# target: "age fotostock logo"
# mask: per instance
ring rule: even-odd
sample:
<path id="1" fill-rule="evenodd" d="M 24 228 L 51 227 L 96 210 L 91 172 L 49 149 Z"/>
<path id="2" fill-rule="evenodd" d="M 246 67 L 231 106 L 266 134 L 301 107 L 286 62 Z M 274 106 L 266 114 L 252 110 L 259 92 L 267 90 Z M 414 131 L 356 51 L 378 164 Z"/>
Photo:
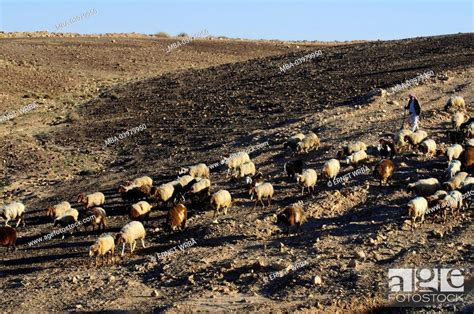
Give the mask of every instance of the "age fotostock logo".
<path id="1" fill-rule="evenodd" d="M 464 270 L 453 268 L 398 268 L 394 269 L 389 269 L 388 274 L 389 284 L 388 298 L 400 305 L 415 306 L 424 306 L 428 304 L 453 303 L 463 302 L 464 284 Z"/>

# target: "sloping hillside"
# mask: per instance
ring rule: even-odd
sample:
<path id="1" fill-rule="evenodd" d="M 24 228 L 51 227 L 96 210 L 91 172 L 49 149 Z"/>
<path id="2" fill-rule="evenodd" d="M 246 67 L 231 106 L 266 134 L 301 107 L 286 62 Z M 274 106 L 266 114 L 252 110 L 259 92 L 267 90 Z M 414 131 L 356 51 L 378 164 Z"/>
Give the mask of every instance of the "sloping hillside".
<path id="1" fill-rule="evenodd" d="M 302 156 L 307 166 L 321 172 L 322 165 L 344 144 L 359 140 L 375 146 L 379 138 L 400 129 L 403 110 L 393 104 L 394 99 L 404 106 L 407 92 L 416 93 L 423 107 L 421 126 L 442 146 L 447 146 L 446 130 L 450 128 L 450 116 L 441 110 L 448 96 L 459 93 L 470 105 L 474 97 L 472 83 L 473 76 L 474 34 L 455 35 L 329 47 L 165 75 L 112 88 L 85 102 L 77 112 L 77 119 L 53 126 L 39 140 L 42 149 L 38 152 L 16 151 L 15 155 L 1 152 L 10 164 L 43 150 L 58 153 L 49 160 L 11 170 L 12 178 L 31 167 L 49 169 L 41 188 L 21 187 L 12 198 L 23 198 L 28 190 L 26 227 L 20 227 L 19 250 L 0 259 L 0 292 L 13 290 L 16 294 L 3 294 L 2 309 L 85 310 L 152 310 L 173 312 L 192 311 L 296 311 L 375 310 L 391 304 L 385 298 L 388 268 L 432 266 L 469 267 L 472 263 L 473 234 L 472 210 L 443 222 L 431 219 L 413 231 L 406 224 L 406 204 L 413 196 L 405 191 L 406 183 L 432 176 L 446 180 L 446 160 L 441 156 L 429 159 L 412 152 L 403 153 L 394 160 L 397 168 L 391 186 L 380 186 L 369 171 L 352 177 L 348 183 L 332 186 L 320 178 L 314 193 L 301 195 L 300 188 L 283 174 L 283 163 L 295 157 L 281 145 L 291 134 L 314 130 L 323 141 L 320 148 Z M 199 162 L 213 163 L 228 155 L 266 142 L 250 156 L 276 190 L 271 207 L 254 209 L 243 183 L 227 179 L 222 166 L 211 173 L 212 190 L 229 189 L 235 202 L 227 215 L 214 220 L 207 204 L 189 204 L 188 229 L 170 234 L 164 231 L 166 208 L 156 207 L 147 226 L 146 249 L 139 247 L 135 254 L 115 259 L 115 264 L 94 268 L 86 252 L 98 234 L 81 230 L 63 239 L 58 237 L 28 247 L 29 242 L 49 233 L 53 229 L 43 210 L 52 203 L 67 199 L 76 207 L 75 196 L 81 192 L 103 191 L 106 196 L 105 208 L 110 218 L 110 232 L 117 232 L 129 220 L 126 214 L 129 204 L 124 203 L 117 192 L 118 184 L 138 175 L 151 175 L 157 185 L 175 177 L 180 166 Z M 275 225 L 276 213 L 295 201 L 303 201 L 307 218 L 300 234 L 287 236 Z M 379 88 L 387 88 L 432 70 L 436 75 L 422 84 L 386 97 L 379 97 Z M 318 49 L 322 50 L 322 56 L 293 67 L 282 74 L 279 67 Z M 64 163 L 76 170 L 67 181 L 47 180 L 50 173 L 59 172 Z M 147 128 L 104 147 L 104 140 L 144 124 Z M 156 255 L 188 242 L 193 244 L 163 258 Z M 380 158 L 372 155 L 366 166 L 372 170 Z M 340 177 L 355 170 L 344 165 Z"/>

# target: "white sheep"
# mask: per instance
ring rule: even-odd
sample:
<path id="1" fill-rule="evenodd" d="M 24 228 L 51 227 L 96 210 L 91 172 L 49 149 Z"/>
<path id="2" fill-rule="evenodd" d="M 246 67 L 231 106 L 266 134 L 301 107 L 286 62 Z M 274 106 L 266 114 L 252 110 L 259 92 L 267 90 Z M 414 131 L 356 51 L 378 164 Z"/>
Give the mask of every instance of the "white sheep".
<path id="1" fill-rule="evenodd" d="M 448 111 L 450 107 L 453 107 L 457 109 L 466 109 L 465 106 L 465 102 L 462 96 L 451 96 L 446 103 L 444 109 L 446 111 Z"/>
<path id="2" fill-rule="evenodd" d="M 451 160 L 448 166 L 448 171 L 450 178 L 453 178 L 457 173 L 461 171 L 461 162 L 457 160 Z"/>
<path id="3" fill-rule="evenodd" d="M 127 181 L 126 184 L 127 187 L 132 187 L 130 188 L 136 187 L 147 186 L 151 187 L 153 184 L 153 180 L 148 176 L 142 176 L 131 181 Z"/>
<path id="4" fill-rule="evenodd" d="M 24 218 L 23 220 L 23 215 L 25 211 L 25 207 L 22 203 L 18 202 L 14 202 L 7 205 L 2 206 L 0 209 L 0 217 L 6 219 L 5 225 L 9 226 L 8 223 L 10 220 L 14 220 L 17 219 L 17 223 L 16 226 L 17 228 L 21 221 L 23 221 L 23 226 L 25 225 Z"/>
<path id="5" fill-rule="evenodd" d="M 474 177 L 470 176 L 469 176 L 465 178 L 460 185 L 459 189 L 461 189 L 471 186 L 474 188 Z"/>
<path id="6" fill-rule="evenodd" d="M 178 179 L 172 182 L 177 182 L 182 186 L 184 187 L 185 186 L 195 179 L 193 176 L 189 175 L 183 175 L 185 176 L 178 177 Z"/>
<path id="7" fill-rule="evenodd" d="M 460 211 L 460 210 L 463 206 L 463 195 L 458 191 L 451 191 L 444 199 L 440 201 L 440 205 L 443 210 L 443 217 L 445 222 L 447 218 L 447 212 L 450 211 L 455 215 L 455 213 Z"/>
<path id="8" fill-rule="evenodd" d="M 394 134 L 394 142 L 397 148 L 401 148 L 407 145 L 406 138 L 408 136 L 413 133 L 411 130 L 407 129 L 403 129 Z"/>
<path id="9" fill-rule="evenodd" d="M 443 183 L 443 186 L 446 191 L 451 191 L 459 189 L 464 180 L 468 177 L 468 173 L 466 172 L 458 172 L 457 174 L 448 181 Z"/>
<path id="10" fill-rule="evenodd" d="M 251 200 L 253 200 L 254 195 L 256 198 L 256 202 L 255 200 L 254 209 L 259 201 L 263 207 L 265 206 L 263 200 L 263 199 L 267 198 L 268 200 L 268 206 L 270 206 L 272 197 L 273 197 L 274 191 L 272 184 L 267 182 L 268 183 L 261 183 L 257 185 L 256 185 L 250 190 Z"/>
<path id="11" fill-rule="evenodd" d="M 107 262 L 109 258 L 110 257 L 108 256 L 113 257 L 115 250 L 115 245 L 114 238 L 109 234 L 103 234 L 96 240 L 94 244 L 90 246 L 89 255 L 91 257 L 95 256 L 96 258 L 96 266 L 97 264 L 97 257 L 101 257 L 103 258 L 106 254 L 107 256 Z"/>
<path id="12" fill-rule="evenodd" d="M 115 244 L 118 245 L 123 244 L 121 254 L 123 257 L 125 250 L 125 246 L 128 242 L 132 254 L 135 249 L 137 240 L 141 240 L 142 246 L 143 248 L 147 248 L 145 246 L 144 239 L 146 235 L 145 229 L 142 223 L 137 221 L 132 221 L 125 225 L 121 230 L 115 237 Z"/>
<path id="13" fill-rule="evenodd" d="M 328 179 L 334 179 L 338 174 L 340 170 L 340 164 L 338 160 L 336 159 L 330 159 L 324 164 L 322 172 L 322 177 Z"/>
<path id="14" fill-rule="evenodd" d="M 425 140 L 428 136 L 427 132 L 422 130 L 417 130 L 419 131 L 413 132 L 405 137 L 405 141 L 407 141 L 413 147 L 418 145 Z"/>
<path id="15" fill-rule="evenodd" d="M 88 208 L 94 207 L 98 207 L 104 204 L 105 202 L 105 197 L 103 193 L 99 192 L 97 192 L 90 194 L 86 195 L 83 193 L 79 194 L 77 198 L 77 202 L 84 204 L 85 207 Z"/>
<path id="16" fill-rule="evenodd" d="M 346 157 L 345 162 L 348 165 L 352 165 L 355 167 L 356 167 L 361 163 L 365 162 L 366 161 L 368 157 L 367 153 L 363 150 L 361 150 L 356 152 L 355 152 L 350 155 Z"/>
<path id="17" fill-rule="evenodd" d="M 343 148 L 337 152 L 337 157 L 339 158 L 343 158 L 344 156 L 348 156 L 358 151 L 362 151 L 361 150 L 365 151 L 367 150 L 367 146 L 364 142 L 360 141 L 356 141 L 356 142 L 348 144 L 349 145 L 343 146 Z"/>
<path id="18" fill-rule="evenodd" d="M 447 148 L 445 153 L 448 160 L 448 162 L 450 162 L 454 159 L 458 159 L 463 151 L 464 150 L 462 146 L 459 144 L 455 144 Z"/>
<path id="19" fill-rule="evenodd" d="M 174 187 L 172 183 L 167 183 L 159 186 L 157 188 L 155 192 L 155 197 L 160 200 L 164 202 L 167 202 L 173 195 L 174 191 Z"/>
<path id="20" fill-rule="evenodd" d="M 73 217 L 74 217 L 75 221 L 77 221 L 79 217 L 79 212 L 78 210 L 74 208 L 69 208 L 71 209 L 66 210 L 63 215 L 69 215 Z"/>
<path id="21" fill-rule="evenodd" d="M 459 130 L 462 123 L 464 123 L 466 120 L 466 115 L 462 112 L 458 111 L 453 114 L 451 119 L 452 125 L 455 130 Z"/>
<path id="22" fill-rule="evenodd" d="M 48 217 L 57 218 L 63 215 L 67 210 L 71 209 L 71 206 L 69 202 L 65 201 L 64 201 L 52 206 L 47 209 L 47 215 Z"/>
<path id="23" fill-rule="evenodd" d="M 247 152 L 240 152 L 230 156 L 226 161 L 227 161 L 228 170 L 227 172 L 227 176 L 232 172 L 239 166 L 242 164 L 250 161 L 250 158 Z"/>
<path id="24" fill-rule="evenodd" d="M 474 147 L 474 138 L 467 140 L 465 146 L 468 147 Z"/>
<path id="25" fill-rule="evenodd" d="M 189 168 L 184 167 L 180 169 L 179 173 L 180 175 L 184 174 L 188 174 L 196 178 L 205 177 L 205 178 L 209 178 L 210 174 L 210 170 L 207 165 L 203 163 L 199 163 L 199 164 L 188 167 Z"/>
<path id="26" fill-rule="evenodd" d="M 256 169 L 255 164 L 251 161 L 249 161 L 237 167 L 237 168 L 233 174 L 233 177 L 236 178 L 242 178 L 246 176 L 251 176 L 255 175 L 256 171 Z"/>
<path id="27" fill-rule="evenodd" d="M 309 132 L 301 141 L 297 143 L 296 151 L 299 153 L 306 153 L 314 149 L 318 148 L 320 144 L 320 140 L 318 136 L 313 132 Z"/>
<path id="28" fill-rule="evenodd" d="M 205 189 L 210 187 L 211 183 L 209 179 L 203 179 L 195 183 L 191 186 L 190 193 L 197 193 Z"/>
<path id="29" fill-rule="evenodd" d="M 422 179 L 416 182 L 408 184 L 407 188 L 407 192 L 411 192 L 414 191 L 418 195 L 425 196 L 429 196 L 433 194 L 438 190 L 442 187 L 441 186 L 439 182 L 436 178 L 430 178 L 426 179 Z"/>
<path id="30" fill-rule="evenodd" d="M 145 201 L 141 201 L 132 205 L 129 214 L 130 219 L 140 220 L 148 217 L 150 213 L 153 206 L 147 202 Z"/>
<path id="31" fill-rule="evenodd" d="M 433 157 L 437 154 L 436 153 L 437 146 L 435 141 L 431 139 L 425 139 L 420 145 L 420 150 L 425 156 L 426 157 Z"/>
<path id="32" fill-rule="evenodd" d="M 298 183 L 302 188 L 302 194 L 304 194 L 304 187 L 308 188 L 308 192 L 311 192 L 311 188 L 314 192 L 314 186 L 316 185 L 317 179 L 317 174 L 315 170 L 313 169 L 306 169 L 301 173 L 303 174 L 296 174 L 296 178 Z"/>
<path id="33" fill-rule="evenodd" d="M 420 223 L 423 223 L 424 219 L 424 217 L 428 208 L 428 204 L 427 200 L 423 197 L 417 197 L 409 201 L 409 202 L 407 206 L 408 210 L 408 214 L 411 218 L 412 222 L 411 227 L 414 228 L 416 222 L 416 218 L 420 218 Z"/>
<path id="34" fill-rule="evenodd" d="M 224 215 L 228 214 L 227 213 L 227 209 L 231 207 L 232 205 L 232 198 L 230 193 L 226 190 L 220 190 L 218 191 L 212 195 L 210 202 L 212 208 L 214 208 L 214 212 L 213 219 L 219 212 L 220 208 L 224 208 Z"/>

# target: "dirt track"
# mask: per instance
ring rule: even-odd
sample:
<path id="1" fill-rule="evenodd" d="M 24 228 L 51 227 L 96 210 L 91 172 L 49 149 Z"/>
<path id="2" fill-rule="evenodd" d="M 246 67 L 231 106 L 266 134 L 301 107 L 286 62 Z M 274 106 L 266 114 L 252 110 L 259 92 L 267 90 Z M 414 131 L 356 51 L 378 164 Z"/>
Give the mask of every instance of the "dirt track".
<path id="1" fill-rule="evenodd" d="M 188 310 L 278 310 L 282 311 L 350 309 L 355 310 L 375 309 L 385 302 L 386 272 L 389 267 L 445 265 L 452 267 L 472 267 L 472 210 L 446 224 L 426 224 L 413 232 L 404 229 L 404 206 L 411 197 L 404 190 L 405 184 L 418 178 L 432 176 L 444 178 L 445 162 L 442 158 L 425 161 L 414 155 L 397 157 L 398 170 L 392 187 L 379 187 L 370 174 L 358 176 L 347 185 L 330 188 L 321 180 L 314 195 L 301 197 L 296 186 L 282 175 L 283 163 L 292 157 L 280 145 L 288 136 L 299 131 L 315 130 L 324 142 L 319 150 L 303 157 L 309 166 L 320 171 L 324 161 L 334 156 L 337 149 L 345 143 L 360 139 L 374 145 L 380 136 L 399 129 L 402 110 L 374 94 L 380 88 L 386 88 L 431 70 L 437 75 L 447 71 L 451 78 L 447 83 L 434 78 L 412 89 L 423 103 L 423 126 L 438 141 L 448 143 L 443 131 L 449 127 L 449 116 L 439 111 L 448 96 L 455 92 L 471 103 L 474 97 L 472 86 L 473 35 L 454 35 L 387 42 L 378 42 L 332 47 L 319 47 L 283 55 L 284 48 L 254 53 L 262 58 L 222 65 L 216 64 L 236 61 L 227 59 L 204 63 L 209 68 L 184 71 L 121 85 L 84 96 L 84 105 L 65 107 L 65 111 L 76 111 L 75 118 L 67 122 L 43 116 L 49 124 L 35 142 L 25 139 L 18 145 L 18 137 L 2 138 L 0 156 L 5 162 L 5 181 L 10 184 L 6 196 L 28 200 L 27 226 L 20 229 L 19 251 L 1 258 L 0 291 L 15 290 L 15 295 L 4 295 L 2 309 L 85 310 L 113 310 L 122 309 L 183 311 Z M 258 167 L 275 187 L 275 201 L 270 208 L 251 210 L 251 204 L 240 182 L 229 182 L 220 168 L 212 174 L 213 190 L 228 188 L 237 202 L 228 215 L 212 223 L 212 213 L 204 206 L 191 207 L 189 226 L 184 233 L 169 235 L 162 230 L 165 212 L 157 209 L 148 228 L 148 247 L 112 266 L 91 269 L 87 249 L 96 236 L 81 231 L 63 240 L 53 239 L 30 248 L 25 244 L 52 230 L 42 210 L 54 201 L 71 200 L 80 192 L 101 190 L 107 195 L 106 209 L 111 218 L 112 232 L 118 231 L 126 221 L 125 206 L 115 191 L 119 183 L 140 174 L 149 174 L 158 182 L 170 180 L 180 166 L 198 162 L 212 163 L 231 153 L 269 141 L 269 146 L 251 155 Z M 307 206 L 308 219 L 302 234 L 285 237 L 274 224 L 274 214 L 288 204 L 301 199 Z M 146 130 L 103 149 L 104 139 L 145 123 Z M 153 260 L 153 254 L 164 251 L 192 238 L 197 244 L 165 260 Z M 278 67 L 319 48 L 323 56 L 280 73 Z M 264 283 L 265 276 L 303 260 L 310 264 L 286 276 Z M 363 250 L 368 257 L 353 267 L 349 265 L 357 250 Z M 200 60 L 204 47 L 196 46 L 190 53 L 192 60 Z M 407 90 L 390 97 L 403 103 Z M 323 286 L 315 286 L 312 281 L 316 274 L 323 278 Z M 241 55 L 247 47 L 235 46 L 236 54 Z M 434 237 L 433 230 L 441 231 L 443 238 Z M 28 183 L 15 190 L 22 178 Z M 375 156 L 368 165 L 371 169 L 377 160 Z M 155 288 L 159 296 L 150 297 Z M 16 123 L 7 127 L 19 129 Z M 143 59 L 143 72 L 148 63 Z M 343 168 L 344 174 L 354 169 Z M 65 295 L 59 291 L 75 291 Z"/>

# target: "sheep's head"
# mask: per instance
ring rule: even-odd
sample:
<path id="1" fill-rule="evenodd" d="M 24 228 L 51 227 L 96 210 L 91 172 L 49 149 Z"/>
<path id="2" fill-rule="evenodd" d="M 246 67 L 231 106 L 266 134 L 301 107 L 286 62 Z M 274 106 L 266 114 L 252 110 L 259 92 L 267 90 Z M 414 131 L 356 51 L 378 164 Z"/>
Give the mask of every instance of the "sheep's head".
<path id="1" fill-rule="evenodd" d="M 256 194 L 256 187 L 254 186 L 255 187 L 251 187 L 249 191 L 250 199 L 251 200 L 253 200 L 254 195 Z"/>
<path id="2" fill-rule="evenodd" d="M 89 256 L 92 257 L 98 255 L 99 249 L 99 245 L 97 244 L 93 244 L 90 248 L 89 252 Z"/>
<path id="3" fill-rule="evenodd" d="M 407 185 L 406 192 L 409 193 L 413 191 L 414 191 L 415 187 L 415 183 L 411 183 Z"/>
<path id="4" fill-rule="evenodd" d="M 82 203 L 87 203 L 87 198 L 85 194 L 83 193 L 82 193 L 78 195 L 77 198 L 77 202 Z"/>
<path id="5" fill-rule="evenodd" d="M 178 173 L 180 174 L 178 175 L 181 175 L 189 173 L 189 171 L 190 169 L 185 167 L 181 167 Z"/>
<path id="6" fill-rule="evenodd" d="M 339 150 L 336 155 L 338 159 L 340 159 L 344 157 L 344 151 L 343 150 Z"/>
<path id="7" fill-rule="evenodd" d="M 350 164 L 352 160 L 351 156 L 349 156 L 345 158 L 344 161 L 345 164 L 348 165 Z"/>
<path id="8" fill-rule="evenodd" d="M 125 239 L 123 237 L 122 233 L 118 233 L 115 237 L 115 245 L 118 245 L 122 243 L 125 243 Z"/>
<path id="9" fill-rule="evenodd" d="M 250 176 L 246 176 L 245 179 L 245 183 L 248 187 L 252 186 L 252 182 L 253 182 L 252 178 Z"/>
<path id="10" fill-rule="evenodd" d="M 285 210 L 284 212 L 280 213 L 277 215 L 277 219 L 276 223 L 279 224 L 283 224 L 288 222 L 288 214 Z"/>
<path id="11" fill-rule="evenodd" d="M 53 207 L 48 207 L 47 210 L 47 216 L 49 217 L 53 217 L 55 213 L 53 212 L 55 212 L 55 208 Z"/>
<path id="12" fill-rule="evenodd" d="M 123 193 L 127 192 L 127 188 L 123 185 L 120 185 L 118 191 L 119 193 Z"/>
<path id="13" fill-rule="evenodd" d="M 304 150 L 304 143 L 301 141 L 297 143 L 296 148 L 296 152 L 298 153 L 302 153 Z"/>
<path id="14" fill-rule="evenodd" d="M 297 173 L 295 176 L 296 177 L 296 181 L 299 183 L 300 182 L 302 178 L 302 174 Z"/>
<path id="15" fill-rule="evenodd" d="M 445 182 L 442 184 L 443 190 L 447 191 L 451 191 L 453 190 L 453 186 L 451 182 Z"/>

